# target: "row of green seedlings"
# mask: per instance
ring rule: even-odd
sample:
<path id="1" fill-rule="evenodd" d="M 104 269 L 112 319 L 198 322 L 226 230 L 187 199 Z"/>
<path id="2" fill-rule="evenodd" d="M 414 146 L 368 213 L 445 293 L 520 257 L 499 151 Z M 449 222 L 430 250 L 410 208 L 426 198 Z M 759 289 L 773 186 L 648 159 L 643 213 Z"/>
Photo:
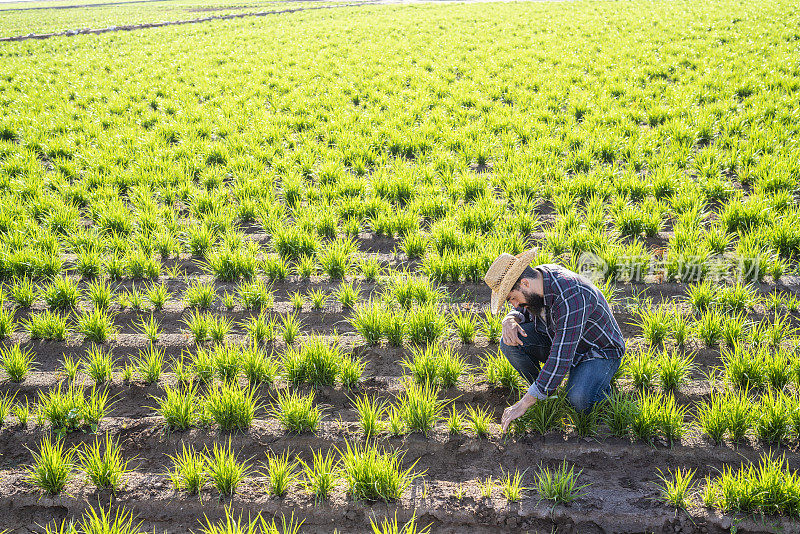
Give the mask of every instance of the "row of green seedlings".
<path id="1" fill-rule="evenodd" d="M 104 310 L 94 309 L 86 312 L 67 315 L 55 311 L 47 310 L 42 312 L 31 314 L 29 318 L 23 321 L 21 325 L 32 339 L 51 340 L 63 341 L 74 331 L 82 334 L 87 341 L 98 343 L 104 343 L 114 338 L 118 334 L 119 330 L 115 324 L 115 315 Z M 0 339 L 5 339 L 15 332 L 16 324 L 13 318 L 13 312 L 4 309 L 0 311 Z"/>
<path id="2" fill-rule="evenodd" d="M 80 371 L 92 379 L 97 387 L 111 380 L 113 375 L 119 368 L 117 361 L 110 350 L 104 350 L 94 345 L 87 349 L 86 353 L 82 358 L 77 359 L 70 355 L 64 355 L 61 372 L 65 378 L 74 381 Z M 135 376 L 147 384 L 157 383 L 164 369 L 165 357 L 164 350 L 151 344 L 147 349 L 140 349 L 137 356 L 131 358 L 130 362 L 122 368 L 121 377 L 123 381 L 130 382 Z M 23 350 L 18 343 L 10 347 L 0 348 L 0 367 L 6 372 L 8 380 L 20 384 L 30 372 L 36 369 L 35 354 L 31 349 Z"/>
<path id="3" fill-rule="evenodd" d="M 246 356 L 238 350 L 219 349 L 213 353 L 206 353 L 194 362 L 195 376 L 209 385 L 216 374 L 222 382 L 210 385 L 203 402 L 195 384 L 185 383 L 174 388 L 166 385 L 164 396 L 156 398 L 158 405 L 157 410 L 170 428 L 182 430 L 197 424 L 208 424 L 211 420 L 225 430 L 243 430 L 249 428 L 256 413 L 263 405 L 252 386 L 264 383 L 273 383 L 278 373 L 277 364 L 253 351 L 247 351 Z M 363 365 L 360 361 L 342 354 L 335 348 L 314 340 L 298 349 L 290 349 L 282 356 L 283 377 L 292 385 L 332 386 L 338 379 L 346 388 L 354 388 L 361 376 Z M 273 393 L 273 406 L 267 414 L 278 419 L 287 431 L 316 431 L 321 421 L 323 409 L 314 403 L 314 390 L 305 395 L 290 389 L 282 389 Z M 242 372 L 252 387 L 242 388 L 235 379 Z"/>
<path id="4" fill-rule="evenodd" d="M 106 310 L 116 302 L 123 309 L 160 311 L 173 296 L 164 282 L 143 285 L 145 289 L 140 289 L 133 285 L 130 290 L 124 290 L 118 293 L 110 283 L 101 279 L 95 279 L 86 285 L 85 292 L 80 290 L 76 282 L 67 277 L 57 277 L 47 286 L 41 290 L 29 279 L 17 280 L 7 287 L 8 295 L 17 308 L 28 308 L 40 298 L 53 311 L 66 311 L 78 308 L 83 297 L 96 309 Z M 228 309 L 232 309 L 238 305 L 247 310 L 252 309 L 257 310 L 274 307 L 274 294 L 270 285 L 258 278 L 238 283 L 235 293 L 225 292 L 221 299 L 223 306 Z M 213 284 L 196 280 L 186 286 L 181 300 L 186 306 L 202 309 L 208 309 L 217 301 L 218 295 Z M 335 297 L 346 307 L 352 307 L 356 299 L 348 300 L 349 294 L 359 287 L 352 282 L 343 282 L 335 293 Z M 306 295 L 303 300 L 308 300 L 320 308 L 328 297 L 315 292 Z"/>
<path id="5" fill-rule="evenodd" d="M 114 402 L 106 388 L 85 388 L 73 382 L 66 386 L 62 383 L 40 393 L 35 406 L 31 406 L 27 398 L 23 401 L 15 402 L 17 394 L 4 394 L 0 399 L 0 427 L 5 425 L 10 414 L 15 417 L 18 425 L 26 426 L 32 414 L 35 418 L 35 422 L 41 427 L 47 423 L 53 431 L 60 435 L 76 430 L 96 431 L 102 419 L 107 416 Z"/>
<path id="6" fill-rule="evenodd" d="M 526 470 L 521 473 L 517 470 L 512 473 L 503 471 L 500 479 L 494 479 L 491 475 L 482 480 L 478 479 L 477 484 L 481 497 L 485 499 L 491 498 L 494 490 L 499 489 L 508 502 L 517 502 L 526 497 L 526 492 L 533 490 L 538 494 L 539 498 L 537 504 L 543 500 L 551 501 L 554 507 L 559 504 L 568 504 L 587 494 L 583 490 L 592 484 L 580 484 L 578 480 L 583 470 L 575 471 L 575 467 L 568 464 L 565 458 L 559 465 L 552 467 L 544 465 L 540 465 L 533 479 L 533 485 L 529 487 L 522 485 Z M 461 483 L 452 496 L 460 502 L 467 494 Z"/>
<path id="7" fill-rule="evenodd" d="M 705 279 L 705 281 L 687 286 L 686 293 L 684 300 L 690 307 L 693 313 L 698 314 L 710 308 L 717 308 L 724 312 L 736 314 L 750 310 L 756 310 L 761 307 L 768 311 L 777 312 L 784 308 L 791 312 L 797 312 L 800 307 L 800 300 L 792 293 L 775 290 L 762 296 L 756 287 L 752 284 L 743 285 L 740 281 L 729 285 L 720 285 Z"/>
<path id="8" fill-rule="evenodd" d="M 692 318 L 688 317 L 680 312 L 675 305 L 669 306 L 662 305 L 656 308 L 637 310 L 637 319 L 632 324 L 641 329 L 641 336 L 652 345 L 663 345 L 669 336 L 681 347 L 685 346 L 688 340 L 695 339 L 703 343 L 707 347 L 716 347 L 722 342 L 726 346 L 731 347 L 738 342 L 745 341 L 757 345 L 765 343 L 772 347 L 777 347 L 787 338 L 792 337 L 798 330 L 793 326 L 789 316 L 776 314 L 758 321 L 749 320 L 745 312 L 727 313 L 716 307 L 707 308 Z"/>
<path id="9" fill-rule="evenodd" d="M 696 428 L 716 444 L 720 444 L 727 438 L 737 444 L 750 435 L 766 444 L 787 444 L 793 439 L 800 439 L 800 401 L 790 394 L 769 392 L 754 400 L 748 392 L 729 391 L 712 393 L 711 397 L 697 405 L 694 414 L 689 413 L 689 406 L 678 404 L 673 394 L 644 391 L 632 396 L 617 390 L 607 399 L 586 413 L 571 410 L 562 395 L 536 403 L 524 416 L 512 423 L 512 434 L 531 432 L 539 434 L 565 430 L 568 424 L 580 436 L 598 436 L 601 423 L 611 436 L 635 438 L 650 443 L 659 439 L 671 444 Z"/>
<path id="10" fill-rule="evenodd" d="M 328 242 L 324 248 L 307 233 L 296 234 L 291 231 L 273 233 L 273 247 L 279 256 L 270 256 L 255 242 L 236 232 L 229 232 L 220 236 L 203 224 L 189 230 L 188 249 L 197 260 L 202 268 L 220 281 L 234 281 L 253 278 L 261 273 L 273 279 L 280 279 L 289 270 L 285 259 L 315 258 L 311 264 L 315 271 L 317 265 L 332 279 L 341 279 L 352 270 L 356 263 L 355 254 L 358 250 L 358 244 L 350 237 L 337 238 Z M 77 253 L 74 269 L 81 277 L 88 279 L 105 276 L 118 281 L 126 278 L 154 280 L 160 277 L 165 268 L 155 252 L 153 243 L 145 243 L 105 254 L 98 248 L 84 248 Z M 0 274 L 5 279 L 50 276 L 65 272 L 62 258 L 44 265 L 45 269 L 32 269 L 33 259 L 40 252 L 33 248 L 19 250 L 0 258 Z M 180 273 L 180 267 L 177 263 L 165 273 L 171 277 Z M 304 273 L 308 267 L 300 265 L 298 270 Z M 307 266 L 309 260 L 303 260 Z"/>
<path id="11" fill-rule="evenodd" d="M 775 352 L 767 346 L 751 346 L 735 343 L 732 348 L 723 348 L 721 354 L 723 379 L 733 387 L 757 391 L 768 389 L 780 392 L 791 385 L 800 391 L 800 355 L 796 350 L 780 346 Z M 635 351 L 627 354 L 616 377 L 626 376 L 635 388 L 642 390 L 650 390 L 657 384 L 665 391 L 671 392 L 677 390 L 687 382 L 697 367 L 694 363 L 694 354 L 672 349 L 663 350 L 651 347 L 644 350 Z"/>
<path id="12" fill-rule="evenodd" d="M 90 507 L 79 520 L 63 520 L 59 523 L 55 521 L 44 526 L 44 534 L 95 534 L 100 533 L 127 534 L 148 534 L 142 527 L 142 523 L 123 507 L 119 507 L 113 510 L 99 507 L 99 512 Z M 215 522 L 205 517 L 205 524 L 200 520 L 200 526 L 198 530 L 190 529 L 189 532 L 201 534 L 239 534 L 245 532 L 252 534 L 300 534 L 303 521 L 296 521 L 293 514 L 288 518 L 282 516 L 279 524 L 274 518 L 269 520 L 260 513 L 255 518 L 251 517 L 246 521 L 242 521 L 241 516 L 234 517 L 229 507 L 225 506 L 225 518 Z M 385 529 L 380 531 L 376 528 L 375 533 L 379 534 L 397 532 Z"/>
<path id="13" fill-rule="evenodd" d="M 476 335 L 480 334 L 486 337 L 490 343 L 498 343 L 502 329 L 501 319 L 486 311 L 480 319 L 473 313 L 461 310 L 453 311 L 448 314 L 442 312 L 436 305 L 428 304 L 405 309 L 381 301 L 371 301 L 356 308 L 349 321 L 358 333 L 370 344 L 379 344 L 383 340 L 394 346 L 402 346 L 405 339 L 417 344 L 433 343 L 444 337 L 450 329 L 449 324 L 453 325 L 456 336 L 464 344 L 474 343 Z"/>
<path id="14" fill-rule="evenodd" d="M 75 280 L 67 277 L 55 277 L 49 285 L 40 290 L 30 279 L 15 280 L 8 288 L 12 300 L 19 307 L 29 307 L 41 294 L 50 311 L 68 311 L 78 308 L 83 294 Z M 407 307 L 411 300 L 427 305 L 444 297 L 444 293 L 439 289 L 432 287 L 428 281 L 421 278 L 408 276 L 401 273 L 389 279 L 385 298 Z M 244 309 L 260 310 L 274 306 L 274 294 L 270 286 L 259 278 L 238 283 L 235 294 L 226 292 L 222 298 L 223 305 L 230 310 L 239 304 Z M 116 300 L 121 308 L 161 310 L 172 295 L 164 282 L 146 285 L 144 290 L 139 290 L 135 286 L 116 295 Z M 182 299 L 187 306 L 202 309 L 209 309 L 218 298 L 214 284 L 195 280 L 185 288 Z M 86 286 L 86 296 L 96 310 L 107 310 L 115 300 L 115 291 L 107 281 L 95 279 Z M 358 299 L 361 285 L 351 281 L 342 283 L 333 296 L 346 308 L 351 308 Z M 305 295 L 295 292 L 290 299 L 294 308 L 301 308 L 307 299 L 315 310 L 322 308 L 328 298 L 322 291 L 313 291 Z M 371 259 L 369 264 L 380 270 L 379 260 Z"/>
<path id="15" fill-rule="evenodd" d="M 173 370 L 178 381 L 184 387 L 173 388 L 167 385 L 165 398 L 157 398 L 160 412 L 172 428 L 184 429 L 193 424 L 214 421 L 223 429 L 248 428 L 260 404 L 252 386 L 273 383 L 279 374 L 279 366 L 275 359 L 254 346 L 219 345 L 212 348 L 198 350 L 190 364 L 182 359 L 174 361 Z M 337 345 L 331 345 L 318 338 L 311 338 L 299 348 L 289 348 L 281 359 L 282 375 L 289 383 L 297 385 L 332 386 L 338 381 L 346 388 L 354 388 L 363 374 L 364 365 L 360 360 L 341 352 Z M 70 417 L 77 417 L 85 401 L 83 390 L 74 381 L 79 369 L 93 379 L 97 387 L 111 379 L 117 367 L 113 353 L 93 347 L 88 350 L 84 358 L 77 362 L 71 357 L 65 358 L 64 371 L 71 383 L 65 390 L 60 383 L 41 396 L 37 410 L 40 422 L 48 420 L 53 428 L 71 430 L 82 426 L 83 420 L 72 421 Z M 134 371 L 146 383 L 156 383 L 164 369 L 164 352 L 152 346 L 142 351 L 122 370 L 123 380 L 129 380 Z M 94 411 L 103 415 L 108 410 L 108 393 L 95 387 L 91 396 L 94 404 L 101 403 Z M 0 424 L 11 411 L 22 413 L 22 408 L 7 396 L 0 403 Z M 200 402 L 195 381 L 208 385 L 208 391 L 204 402 Z M 237 380 L 242 374 L 252 387 L 242 389 Z M 294 393 L 278 394 L 278 399 L 294 399 Z M 8 352 L 32 356 L 30 352 L 24 353 L 16 346 Z M 27 422 L 27 416 L 18 418 L 20 425 Z M 101 416 L 91 418 L 95 426 Z M 214 384 L 214 378 L 219 378 L 221 384 Z"/>
<path id="16" fill-rule="evenodd" d="M 336 447 L 326 452 L 313 451 L 308 463 L 286 451 L 282 454 L 269 453 L 260 475 L 267 479 L 266 493 L 283 498 L 294 484 L 298 483 L 318 502 L 328 499 L 340 483 L 344 483 L 351 496 L 357 500 L 390 502 L 399 500 L 415 479 L 423 476 L 425 472 L 415 472 L 416 460 L 408 468 L 403 468 L 405 453 L 396 449 L 387 450 L 371 442 L 352 444 L 348 442 L 343 450 Z M 184 444 L 182 452 L 170 457 L 173 465 L 169 475 L 175 489 L 192 494 L 199 493 L 209 482 L 223 495 L 233 494 L 243 479 L 252 473 L 251 459 L 239 459 L 228 443 L 227 448 L 215 444 L 211 454 L 198 452 Z"/>
<path id="17" fill-rule="evenodd" d="M 711 398 L 697 406 L 693 422 L 685 422 L 689 406 L 678 406 L 672 393 L 684 382 L 694 368 L 692 357 L 675 352 L 665 351 L 654 357 L 652 351 L 642 351 L 628 357 L 615 378 L 628 375 L 639 391 L 634 398 L 620 391 L 588 414 L 571 413 L 572 424 L 580 435 L 596 434 L 598 422 L 603 422 L 613 436 L 634 436 L 648 442 L 659 436 L 669 441 L 680 438 L 695 426 L 716 443 L 721 443 L 727 435 L 733 442 L 739 442 L 751 432 L 765 443 L 784 443 L 794 436 L 800 436 L 800 400 L 783 390 L 796 373 L 788 358 L 773 357 L 766 350 L 750 351 L 738 347 L 723 355 L 726 381 L 734 388 L 722 393 L 712 392 Z M 542 433 L 563 428 L 564 400 L 559 398 L 536 403 L 520 421 L 513 424 L 516 431 Z M 520 376 L 500 352 L 485 358 L 483 365 L 488 384 L 520 392 L 523 388 Z M 656 382 L 656 377 L 664 393 L 648 391 Z M 765 388 L 766 392 L 754 401 L 751 397 Z"/>
<path id="18" fill-rule="evenodd" d="M 199 530 L 190 529 L 189 532 L 200 534 L 239 534 L 243 533 L 254 534 L 300 534 L 304 520 L 296 520 L 293 513 L 287 518 L 284 514 L 277 523 L 276 518 L 268 519 L 260 512 L 254 517 L 250 515 L 244 521 L 241 514 L 235 515 L 231 507 L 226 505 L 224 509 L 224 517 L 217 521 L 213 521 L 206 516 L 205 523 L 201 520 Z M 44 534 L 94 534 L 102 532 L 117 534 L 148 534 L 141 529 L 142 521 L 137 522 L 134 516 L 123 507 L 117 508 L 112 512 L 101 507 L 98 512 L 92 507 L 77 521 L 65 521 L 44 525 Z M 393 518 L 385 518 L 379 522 L 374 518 L 370 518 L 372 534 L 430 534 L 430 526 L 418 526 L 416 515 L 404 523 L 398 523 L 396 513 Z"/>
<path id="19" fill-rule="evenodd" d="M 706 475 L 702 488 L 695 480 L 696 470 L 676 468 L 660 475 L 659 487 L 662 499 L 675 508 L 684 510 L 698 501 L 709 508 L 715 508 L 727 513 L 740 513 L 762 516 L 783 515 L 795 518 L 800 517 L 800 476 L 796 470 L 789 469 L 785 457 L 774 457 L 770 453 L 761 457 L 758 465 L 751 463 L 742 465 L 737 471 L 731 465 L 724 465 L 717 476 Z"/>

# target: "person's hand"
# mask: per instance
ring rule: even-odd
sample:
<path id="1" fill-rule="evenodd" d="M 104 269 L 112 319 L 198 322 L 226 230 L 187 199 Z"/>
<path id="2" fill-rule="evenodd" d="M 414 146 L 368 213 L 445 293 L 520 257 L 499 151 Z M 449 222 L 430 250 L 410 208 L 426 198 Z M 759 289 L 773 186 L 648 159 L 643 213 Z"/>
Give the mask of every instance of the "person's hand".
<path id="1" fill-rule="evenodd" d="M 527 334 L 519 324 L 513 317 L 507 316 L 502 323 L 502 342 L 509 346 L 519 346 L 523 344 L 519 337 L 520 333 L 523 337 L 527 337 Z"/>
<path id="2" fill-rule="evenodd" d="M 516 419 L 524 415 L 531 406 L 538 400 L 527 392 L 518 402 L 504 410 L 501 420 L 501 433 L 505 434 L 510 424 Z"/>

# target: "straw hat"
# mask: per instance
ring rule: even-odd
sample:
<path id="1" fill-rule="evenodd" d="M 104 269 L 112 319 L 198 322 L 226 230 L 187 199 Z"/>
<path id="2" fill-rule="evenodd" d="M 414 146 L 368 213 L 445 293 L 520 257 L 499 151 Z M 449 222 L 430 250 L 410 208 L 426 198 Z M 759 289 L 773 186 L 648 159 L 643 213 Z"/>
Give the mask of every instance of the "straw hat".
<path id="1" fill-rule="evenodd" d="M 492 264 L 489 268 L 484 278 L 485 283 L 492 289 L 490 309 L 495 314 L 499 313 L 501 307 L 506 300 L 511 289 L 519 278 L 525 268 L 529 266 L 536 256 L 538 249 L 533 248 L 515 256 L 508 253 L 501 254 Z"/>

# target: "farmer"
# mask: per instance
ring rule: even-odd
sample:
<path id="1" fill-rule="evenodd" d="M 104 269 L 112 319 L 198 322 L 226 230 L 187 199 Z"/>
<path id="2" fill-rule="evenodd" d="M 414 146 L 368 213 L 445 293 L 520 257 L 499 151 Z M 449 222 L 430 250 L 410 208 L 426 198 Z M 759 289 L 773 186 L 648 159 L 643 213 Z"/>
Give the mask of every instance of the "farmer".
<path id="1" fill-rule="evenodd" d="M 503 318 L 500 349 L 512 365 L 530 384 L 524 396 L 515 404 L 504 410 L 501 423 L 504 433 L 512 421 L 522 416 L 536 402 L 553 394 L 569 370 L 566 388 L 567 399 L 576 410 L 586 412 L 611 392 L 610 382 L 620 365 L 625 349 L 625 343 L 618 324 L 600 290 L 585 277 L 555 264 L 530 265 L 536 254 L 535 248 L 516 256 L 506 253 L 501 254 L 489 268 L 484 280 L 491 289 L 491 311 L 496 315 L 507 301 L 514 309 Z"/>

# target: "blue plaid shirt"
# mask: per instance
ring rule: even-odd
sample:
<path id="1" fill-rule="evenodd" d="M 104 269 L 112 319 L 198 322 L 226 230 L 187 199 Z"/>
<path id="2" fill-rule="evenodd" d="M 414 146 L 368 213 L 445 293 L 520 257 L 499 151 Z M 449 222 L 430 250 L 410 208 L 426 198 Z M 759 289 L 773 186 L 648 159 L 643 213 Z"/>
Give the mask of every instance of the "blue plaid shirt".
<path id="1" fill-rule="evenodd" d="M 571 367 L 584 361 L 596 358 L 621 358 L 625 352 L 625 343 L 619 326 L 611 311 L 609 304 L 598 288 L 585 277 L 556 264 L 544 264 L 533 267 L 541 273 L 543 281 L 544 318 L 532 315 L 526 308 L 519 307 L 508 313 L 521 323 L 533 321 L 535 329 L 549 338 L 552 344 L 548 359 L 543 365 L 536 380 L 528 389 L 528 393 L 537 398 L 542 399 L 552 395 Z"/>

